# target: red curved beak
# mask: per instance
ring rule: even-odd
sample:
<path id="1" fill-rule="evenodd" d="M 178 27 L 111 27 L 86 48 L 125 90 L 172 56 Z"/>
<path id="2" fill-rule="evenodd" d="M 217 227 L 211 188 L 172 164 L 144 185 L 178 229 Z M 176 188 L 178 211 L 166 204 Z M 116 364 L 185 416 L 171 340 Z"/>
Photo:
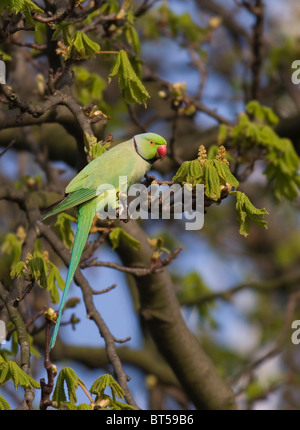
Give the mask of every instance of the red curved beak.
<path id="1" fill-rule="evenodd" d="M 166 156 L 167 152 L 167 146 L 165 145 L 160 145 L 159 147 L 158 145 L 157 153 L 158 153 L 160 158 L 162 159 Z"/>

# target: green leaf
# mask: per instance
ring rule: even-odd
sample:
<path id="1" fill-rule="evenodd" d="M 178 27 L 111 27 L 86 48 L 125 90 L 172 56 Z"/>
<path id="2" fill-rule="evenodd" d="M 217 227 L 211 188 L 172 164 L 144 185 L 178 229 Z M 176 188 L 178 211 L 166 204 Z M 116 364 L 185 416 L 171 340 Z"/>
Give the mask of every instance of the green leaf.
<path id="1" fill-rule="evenodd" d="M 74 232 L 72 228 L 70 223 L 72 222 L 76 222 L 76 219 L 70 215 L 64 212 L 58 214 L 54 226 L 60 237 L 60 238 L 64 244 L 68 249 L 71 249 L 73 245 L 74 237 Z"/>
<path id="2" fill-rule="evenodd" d="M 12 59 L 11 55 L 10 55 L 6 53 L 2 50 L 0 48 L 0 55 L 2 55 L 3 60 L 6 61 L 11 61 Z"/>
<path id="3" fill-rule="evenodd" d="M 267 162 L 267 166 L 265 174 L 269 182 L 273 187 L 275 197 L 280 200 L 284 198 L 291 200 L 296 199 L 299 195 L 300 182 L 299 171 L 300 159 L 292 143 L 289 139 L 282 138 L 277 135 L 273 128 L 278 123 L 278 118 L 271 108 L 261 105 L 256 101 L 252 101 L 246 105 L 246 111 L 252 116 L 251 120 L 246 113 L 241 114 L 237 125 L 232 128 L 227 128 L 227 138 L 232 146 L 236 145 L 239 149 L 241 162 L 247 163 L 247 153 L 255 151 L 264 155 Z"/>
<path id="4" fill-rule="evenodd" d="M 127 39 L 127 40 L 132 46 L 136 54 L 139 55 L 141 51 L 140 40 L 138 34 L 133 25 L 129 25 L 125 30 L 125 35 Z"/>
<path id="5" fill-rule="evenodd" d="M 93 41 L 83 32 L 78 30 L 74 34 L 71 40 L 72 50 L 72 52 L 76 51 L 79 55 L 79 59 L 92 58 L 94 58 L 96 53 L 99 53 L 100 49 L 100 48 L 99 44 Z"/>
<path id="6" fill-rule="evenodd" d="M 8 402 L 0 395 L 0 410 L 11 410 L 11 408 Z"/>
<path id="7" fill-rule="evenodd" d="M 241 235 L 247 236 L 250 232 L 250 220 L 254 222 L 261 227 L 267 229 L 267 222 L 263 219 L 265 215 L 269 213 L 264 209 L 259 209 L 254 206 L 250 201 L 248 197 L 242 192 L 238 191 L 233 191 L 229 194 L 236 196 L 236 208 L 238 215 L 239 231 Z"/>
<path id="8" fill-rule="evenodd" d="M 15 362 L 11 361 L 5 361 L 0 355 L 0 385 L 9 380 L 13 381 L 16 390 L 19 385 L 25 388 L 35 388 L 39 389 L 41 385 L 30 376 L 25 373 Z"/>
<path id="9" fill-rule="evenodd" d="M 46 271 L 45 262 L 43 258 L 39 256 L 38 256 L 31 258 L 28 262 L 28 266 L 34 279 L 38 282 L 41 287 L 46 288 L 47 288 L 47 276 Z"/>
<path id="10" fill-rule="evenodd" d="M 3 10 L 3 9 L 8 8 L 12 13 L 25 12 L 26 7 L 27 9 L 34 11 L 32 12 L 44 13 L 44 11 L 34 3 L 30 0 L 1 0 L 0 7 L 0 12 L 4 11 Z"/>
<path id="11" fill-rule="evenodd" d="M 186 183 L 194 185 L 198 184 L 203 182 L 203 170 L 200 161 L 197 159 L 189 161 L 184 161 L 181 165 L 173 178 L 174 183 L 179 183 L 184 184 Z"/>
<path id="12" fill-rule="evenodd" d="M 92 385 L 90 389 L 91 394 L 96 394 L 98 398 L 99 397 L 103 397 L 104 391 L 106 387 L 110 387 L 113 397 L 116 395 L 116 396 L 120 398 L 124 398 L 125 394 L 123 390 L 120 385 L 116 382 L 112 376 L 108 374 L 104 374 L 95 381 Z"/>
<path id="13" fill-rule="evenodd" d="M 50 293 L 52 303 L 58 303 L 60 299 L 58 291 L 57 286 L 63 291 L 65 286 L 65 283 L 63 279 L 60 274 L 59 270 L 52 262 L 48 261 L 48 265 L 49 269 L 47 277 L 47 289 Z"/>
<path id="14" fill-rule="evenodd" d="M 111 404 L 111 408 L 109 409 L 120 410 L 131 410 L 136 409 L 133 406 L 126 404 L 116 399 L 111 399 L 110 406 Z"/>
<path id="15" fill-rule="evenodd" d="M 11 12 L 16 14 L 20 12 L 24 14 L 26 22 L 34 27 L 36 25 L 36 21 L 34 20 L 32 16 L 32 12 L 37 13 L 44 13 L 44 11 L 34 3 L 30 0 L 1 0 L 0 7 L 0 13 L 6 8 Z"/>
<path id="16" fill-rule="evenodd" d="M 72 40 L 69 33 L 69 28 L 72 24 L 72 22 L 70 21 L 62 21 L 62 22 L 55 24 L 53 27 L 55 30 L 52 35 L 52 39 L 50 40 L 58 40 L 58 39 L 61 33 L 62 35 L 63 41 L 66 46 L 70 46 L 72 44 Z"/>
<path id="17" fill-rule="evenodd" d="M 123 93 L 125 101 L 130 104 L 137 103 L 146 105 L 146 101 L 150 96 L 148 92 L 144 86 L 135 72 L 128 58 L 127 54 L 124 50 L 120 50 L 115 59 L 112 69 L 110 73 L 108 82 L 110 83 L 112 79 L 117 76 L 119 85 Z"/>
<path id="18" fill-rule="evenodd" d="M 177 171 L 174 177 L 172 178 L 173 182 L 178 183 L 182 183 L 186 181 L 189 173 L 189 163 L 190 162 L 187 161 L 183 162 Z"/>
<path id="19" fill-rule="evenodd" d="M 96 73 L 92 73 L 88 72 L 85 68 L 77 66 L 73 67 L 76 79 L 76 83 L 75 85 L 79 100 L 80 100 L 83 105 L 88 105 L 95 102 L 95 103 L 99 104 L 100 101 L 103 105 L 103 92 L 106 87 L 106 83 L 104 79 Z"/>
<path id="20" fill-rule="evenodd" d="M 53 395 L 52 400 L 57 402 L 59 406 L 60 405 L 65 402 L 67 402 L 67 398 L 64 385 L 66 384 L 67 387 L 69 402 L 74 405 L 77 401 L 76 391 L 78 387 L 78 382 L 82 382 L 78 377 L 73 369 L 69 367 L 64 367 L 59 373 Z"/>
<path id="21" fill-rule="evenodd" d="M 26 266 L 25 262 L 21 261 L 20 261 L 14 265 L 10 273 L 10 275 L 12 279 L 16 277 L 18 277 L 19 278 L 23 276 L 23 272 Z"/>
<path id="22" fill-rule="evenodd" d="M 238 187 L 239 186 L 239 182 L 234 176 L 231 172 L 229 167 L 226 163 L 216 160 L 214 162 L 214 166 L 215 166 L 218 173 L 220 177 L 224 180 L 225 184 L 228 184 L 234 187 Z"/>
<path id="23" fill-rule="evenodd" d="M 220 178 L 217 170 L 215 166 L 215 160 L 207 160 L 205 164 L 204 175 L 205 173 L 205 193 L 207 197 L 212 199 L 213 200 L 217 200 L 220 198 L 221 192 L 221 187 Z"/>
<path id="24" fill-rule="evenodd" d="M 92 410 L 92 409 L 91 405 L 83 403 L 81 405 L 80 403 L 77 407 L 77 410 Z"/>
<path id="25" fill-rule="evenodd" d="M 189 173 L 191 182 L 194 186 L 197 182 L 199 184 L 203 177 L 203 172 L 201 164 L 199 160 L 197 159 L 189 162 Z"/>
<path id="26" fill-rule="evenodd" d="M 16 234 L 10 233 L 5 236 L 1 249 L 2 257 L 6 257 L 9 262 L 10 266 L 11 267 L 18 263 L 19 262 L 21 257 L 22 241 L 18 238 Z"/>
<path id="27" fill-rule="evenodd" d="M 122 240 L 126 241 L 129 245 L 136 249 L 140 249 L 140 242 L 126 232 L 125 232 L 122 228 L 119 227 L 115 228 L 109 233 L 109 237 L 112 243 L 112 249 L 116 249 L 119 245 L 120 240 Z"/>
<path id="28" fill-rule="evenodd" d="M 98 141 L 98 139 L 94 136 L 90 136 L 85 130 L 84 132 L 84 145 L 85 145 L 84 149 L 85 151 L 88 155 L 91 160 L 96 158 L 105 153 L 107 149 L 110 145 L 110 142 L 106 142 L 103 146 L 102 141 Z"/>
<path id="29" fill-rule="evenodd" d="M 265 122 L 272 126 L 274 126 L 278 123 L 279 119 L 278 117 L 271 108 L 264 106 L 260 105 L 259 101 L 253 100 L 246 105 L 246 110 L 249 114 L 253 115 L 255 119 L 262 121 L 260 122 Z"/>
<path id="30" fill-rule="evenodd" d="M 224 124 L 221 124 L 219 127 L 219 129 L 217 141 L 218 145 L 223 145 L 226 140 L 228 133 L 228 126 Z"/>

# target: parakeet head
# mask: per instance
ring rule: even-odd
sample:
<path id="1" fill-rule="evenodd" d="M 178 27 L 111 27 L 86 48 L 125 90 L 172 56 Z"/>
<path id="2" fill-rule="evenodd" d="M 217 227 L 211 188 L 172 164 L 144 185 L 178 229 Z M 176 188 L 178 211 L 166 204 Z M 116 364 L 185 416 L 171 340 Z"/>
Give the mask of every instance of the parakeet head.
<path id="1" fill-rule="evenodd" d="M 133 136 L 133 142 L 136 152 L 145 160 L 150 163 L 152 163 L 158 159 L 162 159 L 166 156 L 167 150 L 167 143 L 165 139 L 159 135 L 154 133 L 145 133 L 141 134 Z"/>

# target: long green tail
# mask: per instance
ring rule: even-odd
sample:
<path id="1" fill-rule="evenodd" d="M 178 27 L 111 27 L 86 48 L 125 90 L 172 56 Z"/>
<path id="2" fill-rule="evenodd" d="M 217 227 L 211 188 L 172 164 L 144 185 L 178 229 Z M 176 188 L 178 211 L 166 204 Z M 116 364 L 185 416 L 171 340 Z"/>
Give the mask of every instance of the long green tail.
<path id="1" fill-rule="evenodd" d="M 62 313 L 66 299 L 68 291 L 81 257 L 83 250 L 87 240 L 92 223 L 96 210 L 96 199 L 93 199 L 85 203 L 80 206 L 78 212 L 78 224 L 73 246 L 69 268 L 61 301 L 58 316 L 51 339 L 50 344 L 50 350 L 54 347 L 56 340 L 61 320 Z"/>

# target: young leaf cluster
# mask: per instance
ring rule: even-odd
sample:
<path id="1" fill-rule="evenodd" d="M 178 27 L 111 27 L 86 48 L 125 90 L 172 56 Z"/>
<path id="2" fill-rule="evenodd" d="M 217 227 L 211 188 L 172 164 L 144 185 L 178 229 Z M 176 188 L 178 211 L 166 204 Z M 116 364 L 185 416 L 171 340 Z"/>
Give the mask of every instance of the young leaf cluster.
<path id="1" fill-rule="evenodd" d="M 279 200 L 284 197 L 290 200 L 294 200 L 299 194 L 300 183 L 299 168 L 299 158 L 290 140 L 278 136 L 274 129 L 279 119 L 269 107 L 262 106 L 256 101 L 251 101 L 246 107 L 246 113 L 241 114 L 237 125 L 233 127 L 229 127 L 224 124 L 220 126 L 218 142 L 221 143 L 225 141 L 230 145 L 239 148 L 240 156 L 240 162 L 247 163 L 247 159 L 254 150 L 259 151 L 258 158 L 264 158 L 266 165 L 265 174 L 268 180 L 273 186 L 275 195 Z"/>
<path id="2" fill-rule="evenodd" d="M 13 381 L 14 386 L 16 390 L 20 385 L 24 388 L 33 388 L 40 389 L 40 384 L 33 378 L 29 375 L 24 372 L 14 361 L 6 360 L 0 355 L 0 386 L 9 380 Z M 2 401 L 0 398 L 0 409 L 9 407 L 8 403 L 2 398 Z"/>
<path id="3" fill-rule="evenodd" d="M 76 222 L 76 219 L 64 211 L 63 213 L 58 213 L 54 226 L 61 240 L 68 249 L 71 249 L 73 244 L 74 238 L 74 232 L 72 228 L 70 223 L 72 222 Z"/>
<path id="4" fill-rule="evenodd" d="M 78 98 L 83 105 L 88 105 L 95 102 L 99 105 L 99 102 L 103 103 L 103 91 L 106 87 L 105 80 L 95 73 L 90 72 L 84 68 L 79 66 L 74 66 L 73 69 L 76 79 L 75 87 L 77 92 Z"/>
<path id="5" fill-rule="evenodd" d="M 1 0 L 0 5 L 0 13 L 5 9 L 12 13 L 17 14 L 21 11 L 23 13 L 28 24 L 35 26 L 35 21 L 32 17 L 31 12 L 40 13 L 44 13 L 44 11 L 33 2 L 30 0 Z"/>
<path id="6" fill-rule="evenodd" d="M 98 139 L 94 136 L 90 136 L 85 130 L 84 132 L 84 149 L 87 154 L 88 154 L 88 158 L 89 162 L 94 159 L 103 154 L 110 145 L 110 141 L 102 145 L 102 141 L 98 141 Z"/>
<path id="7" fill-rule="evenodd" d="M 95 404 L 100 406 L 101 409 L 125 410 L 129 409 L 133 409 L 131 406 L 124 403 L 117 399 L 116 397 L 123 399 L 125 395 L 124 391 L 121 387 L 114 379 L 111 375 L 105 374 L 98 378 L 92 385 L 90 392 L 95 395 L 96 395 Z M 111 396 L 104 393 L 104 392 L 107 387 L 109 387 L 111 391 Z"/>
<path id="8" fill-rule="evenodd" d="M 269 213 L 264 209 L 258 209 L 252 204 L 247 196 L 243 192 L 237 191 L 233 191 L 229 194 L 236 196 L 236 208 L 238 216 L 239 230 L 240 234 L 246 237 L 250 232 L 250 221 L 254 222 L 261 227 L 267 229 L 267 222 L 263 219 L 264 215 Z"/>
<path id="9" fill-rule="evenodd" d="M 109 75 L 109 83 L 114 77 L 118 77 L 118 82 L 121 90 L 122 90 L 125 102 L 130 104 L 137 103 L 146 105 L 146 101 L 150 96 L 148 92 L 137 75 L 132 66 L 125 50 L 121 49 L 116 56 L 112 69 Z"/>
<path id="10" fill-rule="evenodd" d="M 75 405 L 77 401 L 76 391 L 78 387 L 79 382 L 83 383 L 78 377 L 73 369 L 69 367 L 64 367 L 59 373 L 57 377 L 56 384 L 55 388 L 53 393 L 52 400 L 59 407 L 66 403 L 74 404 Z M 66 395 L 65 386 L 67 387 L 67 393 Z"/>
<path id="11" fill-rule="evenodd" d="M 124 391 L 111 375 L 107 374 L 101 376 L 93 383 L 89 391 L 93 395 L 95 395 L 95 401 L 90 401 L 92 400 L 90 395 L 88 395 L 90 402 L 89 404 L 84 403 L 77 405 L 77 397 L 76 392 L 79 385 L 88 394 L 85 386 L 73 369 L 69 367 L 65 367 L 60 372 L 57 378 L 55 387 L 52 398 L 52 405 L 55 407 L 60 408 L 64 407 L 70 410 L 81 410 L 104 409 L 113 409 L 118 410 L 125 409 L 131 409 L 133 408 L 117 399 L 117 398 L 124 399 Z M 111 390 L 111 397 L 103 392 L 108 386 Z"/>
<path id="12" fill-rule="evenodd" d="M 199 149 L 198 157 L 196 160 L 186 161 L 181 165 L 173 179 L 175 183 L 196 185 L 197 184 L 205 184 L 205 195 L 210 199 L 217 201 L 220 199 L 222 190 L 227 189 L 229 192 L 233 187 L 238 188 L 239 182 L 231 172 L 225 148 L 222 144 L 217 151 L 213 150 L 209 155 L 213 154 L 215 158 L 208 158 L 205 147 L 202 144 Z M 267 229 L 267 224 L 263 217 L 268 212 L 264 209 L 259 209 L 255 208 L 246 195 L 239 191 L 232 191 L 229 193 L 237 197 L 236 209 L 238 214 L 239 232 L 246 237 L 250 231 L 250 220 L 262 227 Z"/>
<path id="13" fill-rule="evenodd" d="M 23 277 L 29 281 L 36 281 L 40 287 L 47 289 L 50 293 L 51 300 L 54 304 L 59 302 L 59 295 L 57 287 L 59 287 L 63 291 L 65 284 L 56 265 L 49 260 L 47 251 L 43 253 L 36 251 L 32 254 L 27 254 L 26 262 L 18 261 L 13 267 L 10 274 L 11 278 L 18 277 L 18 278 Z"/>
<path id="14" fill-rule="evenodd" d="M 140 242 L 126 232 L 122 228 L 118 227 L 116 227 L 109 233 L 109 237 L 112 244 L 112 249 L 116 249 L 119 245 L 120 240 L 124 240 L 126 242 L 131 246 L 136 249 L 140 249 Z"/>
<path id="15" fill-rule="evenodd" d="M 224 187 L 236 187 L 240 184 L 231 172 L 226 157 L 219 154 L 226 152 L 224 147 L 220 147 L 215 159 L 208 160 L 206 157 L 206 150 L 202 145 L 199 149 L 199 156 L 197 159 L 190 161 L 184 161 L 173 178 L 174 183 L 189 184 L 193 186 L 197 184 L 205 184 L 205 193 L 208 198 L 217 201 L 221 196 L 221 192 Z"/>

